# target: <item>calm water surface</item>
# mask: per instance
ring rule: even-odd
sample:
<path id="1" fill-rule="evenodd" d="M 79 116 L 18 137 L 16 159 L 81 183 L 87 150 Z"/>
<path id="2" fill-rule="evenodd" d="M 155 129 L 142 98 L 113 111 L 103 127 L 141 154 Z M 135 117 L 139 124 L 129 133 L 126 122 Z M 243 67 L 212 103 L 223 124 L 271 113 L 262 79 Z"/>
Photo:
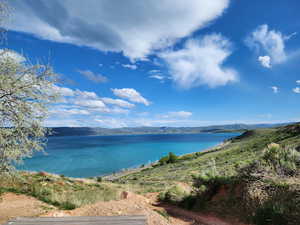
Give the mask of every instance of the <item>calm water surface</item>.
<path id="1" fill-rule="evenodd" d="M 201 134 L 187 134 L 141 135 L 113 136 L 79 136 L 49 137 L 46 150 L 46 154 L 38 153 L 32 158 L 25 160 L 24 165 L 19 166 L 19 169 L 34 171 L 45 171 L 53 173 L 62 174 L 73 177 L 88 177 L 102 175 L 120 171 L 125 168 L 131 168 L 155 161 L 159 159 L 170 152 L 180 155 L 200 151 L 216 145 L 229 138 L 239 135 L 239 133 L 219 133 L 217 134 L 203 133 Z"/>

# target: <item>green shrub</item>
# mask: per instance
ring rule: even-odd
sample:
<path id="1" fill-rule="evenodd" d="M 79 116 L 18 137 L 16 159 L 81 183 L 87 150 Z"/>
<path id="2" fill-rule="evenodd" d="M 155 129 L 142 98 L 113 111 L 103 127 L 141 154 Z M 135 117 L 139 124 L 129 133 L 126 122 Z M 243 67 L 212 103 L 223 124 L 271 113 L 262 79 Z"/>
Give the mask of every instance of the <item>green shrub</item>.
<path id="1" fill-rule="evenodd" d="M 288 224 L 287 220 L 284 215 L 281 211 L 280 208 L 273 205 L 268 205 L 257 209 L 253 218 L 253 223 L 257 225 L 283 225 Z"/>
<path id="2" fill-rule="evenodd" d="M 176 185 L 165 191 L 160 193 L 158 197 L 159 201 L 166 202 L 174 204 L 181 204 L 179 203 L 183 201 L 184 197 L 185 199 L 188 195 L 188 193 L 181 187 L 177 185 Z"/>
<path id="3" fill-rule="evenodd" d="M 170 152 L 167 156 L 162 157 L 159 161 L 159 164 L 162 165 L 172 163 L 174 163 L 178 161 L 178 155 L 177 157 L 174 153 Z"/>
<path id="4" fill-rule="evenodd" d="M 293 175 L 296 173 L 300 160 L 300 154 L 295 148 L 289 147 L 285 147 L 285 148 L 275 143 L 270 143 L 264 151 L 262 158 L 277 174 L 284 175 Z"/>
<path id="5" fill-rule="evenodd" d="M 159 160 L 159 164 L 162 165 L 167 164 L 169 159 L 169 156 L 165 156 L 163 157 Z"/>
<path id="6" fill-rule="evenodd" d="M 60 203 L 60 208 L 64 210 L 72 210 L 78 207 L 73 203 L 67 201 L 65 202 Z"/>
<path id="7" fill-rule="evenodd" d="M 169 154 L 169 158 L 168 163 L 175 163 L 178 159 L 178 155 L 177 157 L 174 153 L 170 152 Z"/>

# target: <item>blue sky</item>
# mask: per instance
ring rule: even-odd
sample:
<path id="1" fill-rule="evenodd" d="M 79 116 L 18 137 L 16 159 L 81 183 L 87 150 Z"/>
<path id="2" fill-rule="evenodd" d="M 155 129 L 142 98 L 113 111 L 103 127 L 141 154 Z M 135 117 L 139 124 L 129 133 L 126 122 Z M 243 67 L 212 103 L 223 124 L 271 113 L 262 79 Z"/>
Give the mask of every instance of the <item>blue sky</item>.
<path id="1" fill-rule="evenodd" d="M 53 88 L 63 95 L 58 103 L 50 107 L 50 114 L 45 124 L 49 126 L 86 126 L 109 127 L 140 126 L 195 126 L 238 123 L 275 123 L 300 120 L 300 67 L 300 22 L 299 18 L 300 2 L 296 0 L 263 1 L 259 0 L 246 1 L 230 0 L 193 0 L 135 1 L 87 0 L 84 4 L 79 0 L 50 1 L 42 0 L 10 0 L 13 12 L 9 22 L 5 25 L 8 30 L 8 41 L 6 47 L 24 55 L 33 62 L 40 61 L 51 64 L 57 73 L 61 75 L 63 81 Z"/>

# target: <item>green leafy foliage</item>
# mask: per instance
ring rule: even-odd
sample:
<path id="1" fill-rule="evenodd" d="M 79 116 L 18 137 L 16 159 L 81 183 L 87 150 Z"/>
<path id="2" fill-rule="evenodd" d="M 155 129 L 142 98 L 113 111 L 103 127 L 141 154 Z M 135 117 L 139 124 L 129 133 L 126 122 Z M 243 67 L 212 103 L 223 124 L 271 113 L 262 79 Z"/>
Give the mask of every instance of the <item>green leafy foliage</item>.
<path id="1" fill-rule="evenodd" d="M 177 162 L 178 158 L 179 157 L 175 155 L 175 154 L 171 152 L 166 156 L 162 157 L 159 161 L 159 164 L 162 165 L 167 164 L 171 164 Z"/>

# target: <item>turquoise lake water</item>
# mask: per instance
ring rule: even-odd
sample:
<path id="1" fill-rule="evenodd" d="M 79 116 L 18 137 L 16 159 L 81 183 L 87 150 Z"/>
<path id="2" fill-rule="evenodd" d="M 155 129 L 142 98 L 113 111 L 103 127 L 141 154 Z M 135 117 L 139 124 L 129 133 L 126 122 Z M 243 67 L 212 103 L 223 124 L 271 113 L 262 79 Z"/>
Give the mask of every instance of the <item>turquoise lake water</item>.
<path id="1" fill-rule="evenodd" d="M 217 134 L 205 133 L 199 134 L 175 134 L 153 135 L 137 135 L 115 136 L 76 136 L 50 137 L 45 150 L 47 154 L 39 153 L 35 154 L 33 158 L 24 160 L 24 165 L 19 166 L 18 169 L 33 171 L 44 171 L 74 177 L 87 177 L 96 176 L 114 173 L 126 168 L 132 168 L 158 160 L 170 152 L 180 155 L 200 151 L 214 146 L 229 138 L 239 135 L 238 133 L 219 133 Z"/>

